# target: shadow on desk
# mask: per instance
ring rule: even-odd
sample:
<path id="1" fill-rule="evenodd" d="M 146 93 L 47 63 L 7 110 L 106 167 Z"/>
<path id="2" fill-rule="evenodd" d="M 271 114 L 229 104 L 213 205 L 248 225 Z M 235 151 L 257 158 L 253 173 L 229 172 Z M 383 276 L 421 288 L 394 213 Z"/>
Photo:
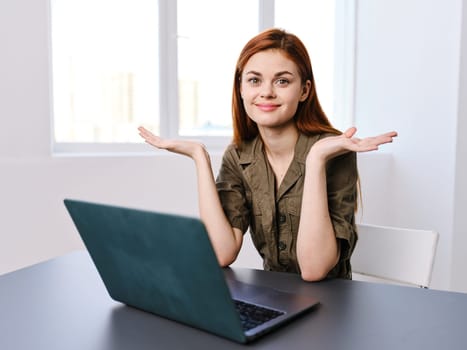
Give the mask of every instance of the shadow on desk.
<path id="1" fill-rule="evenodd" d="M 118 305 L 111 310 L 108 326 L 102 340 L 106 342 L 102 348 L 115 350 L 126 349 L 204 349 L 244 349 L 245 345 L 240 344 L 213 334 L 140 310 L 130 306 Z M 298 319 L 294 320 L 292 324 L 287 324 L 277 329 L 273 332 L 252 342 L 248 346 L 258 348 L 270 348 L 273 343 L 275 348 L 279 349 L 280 339 L 285 340 L 292 336 L 295 332 L 297 337 L 302 337 L 311 316 L 318 310 L 315 310 L 308 315 L 303 315 L 304 320 Z M 282 349 L 286 348 L 288 342 L 283 342 Z M 287 338 L 282 338 L 287 331 Z"/>
<path id="2" fill-rule="evenodd" d="M 175 349 L 194 348 L 205 349 L 205 343 L 210 339 L 204 334 L 200 334 L 200 331 L 185 325 L 178 327 L 177 322 L 162 318 L 151 314 L 125 305 L 121 305 L 114 308 L 111 313 L 109 325 L 105 338 L 109 343 L 105 345 L 105 348 L 117 350 L 124 349 Z M 218 341 L 225 341 L 227 345 L 231 345 L 229 341 L 219 337 Z M 190 339 L 190 343 L 187 343 L 187 339 Z M 169 324 L 174 322 L 174 325 Z M 200 345 L 197 348 L 196 344 Z"/>

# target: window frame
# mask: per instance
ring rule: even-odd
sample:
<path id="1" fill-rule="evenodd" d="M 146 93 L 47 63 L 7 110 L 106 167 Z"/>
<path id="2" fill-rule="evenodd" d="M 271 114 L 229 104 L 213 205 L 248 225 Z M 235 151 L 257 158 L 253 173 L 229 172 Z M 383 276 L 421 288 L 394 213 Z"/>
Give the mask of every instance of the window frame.
<path id="1" fill-rule="evenodd" d="M 195 138 L 204 143 L 210 152 L 222 152 L 231 140 L 231 136 L 215 136 L 201 135 L 197 137 L 178 136 L 179 118 L 169 117 L 178 115 L 178 70 L 177 61 L 169 58 L 178 57 L 177 46 L 177 1 L 169 0 L 158 0 L 159 12 L 159 80 L 164 82 L 164 89 L 159 89 L 159 100 L 160 134 L 164 137 L 170 138 L 191 139 Z M 336 11 L 335 34 L 334 119 L 338 121 L 336 127 L 341 128 L 353 125 L 355 108 L 355 73 L 356 27 L 357 0 L 335 0 Z M 106 155 L 133 155 L 154 153 L 154 149 L 143 143 L 112 143 L 56 142 L 54 136 L 54 119 L 52 75 L 53 70 L 52 61 L 50 58 L 50 75 L 51 144 L 53 156 Z M 274 1 L 268 0 L 259 0 L 258 32 L 274 26 Z M 49 37 L 51 41 L 51 26 L 49 26 Z M 52 58 L 51 45 L 49 45 L 50 56 Z M 51 17 L 51 8 L 49 12 Z"/>

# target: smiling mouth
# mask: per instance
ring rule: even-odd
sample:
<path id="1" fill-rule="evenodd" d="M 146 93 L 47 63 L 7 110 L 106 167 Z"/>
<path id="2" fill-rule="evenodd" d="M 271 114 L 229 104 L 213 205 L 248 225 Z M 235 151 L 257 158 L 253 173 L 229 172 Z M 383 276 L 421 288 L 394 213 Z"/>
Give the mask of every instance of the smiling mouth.
<path id="1" fill-rule="evenodd" d="M 256 104 L 256 107 L 263 111 L 272 111 L 277 109 L 281 105 L 273 104 Z"/>

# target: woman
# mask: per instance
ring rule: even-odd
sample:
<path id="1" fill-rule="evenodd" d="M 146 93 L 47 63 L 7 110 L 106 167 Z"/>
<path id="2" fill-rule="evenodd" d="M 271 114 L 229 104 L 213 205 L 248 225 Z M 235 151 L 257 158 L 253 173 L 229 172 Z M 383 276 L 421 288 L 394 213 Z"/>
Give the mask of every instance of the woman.
<path id="1" fill-rule="evenodd" d="M 351 278 L 350 258 L 357 239 L 354 216 L 357 200 L 358 175 L 355 152 L 375 151 L 379 145 L 390 142 L 398 134 L 391 132 L 379 136 L 362 139 L 355 138 L 356 128 L 351 128 L 342 133 L 332 127 L 321 107 L 316 92 L 310 59 L 302 42 L 294 35 L 278 29 L 270 29 L 259 34 L 248 42 L 241 53 L 236 66 L 233 93 L 233 142 L 225 151 L 217 180 L 213 176 L 209 156 L 203 145 L 198 142 L 162 139 L 140 126 L 140 135 L 153 146 L 190 157 L 194 160 L 197 172 L 200 216 L 206 227 L 220 265 L 227 266 L 235 260 L 242 245 L 243 235 L 249 228 L 252 239 L 263 260 L 264 269 L 300 273 L 304 280 L 313 281 L 334 277 Z"/>

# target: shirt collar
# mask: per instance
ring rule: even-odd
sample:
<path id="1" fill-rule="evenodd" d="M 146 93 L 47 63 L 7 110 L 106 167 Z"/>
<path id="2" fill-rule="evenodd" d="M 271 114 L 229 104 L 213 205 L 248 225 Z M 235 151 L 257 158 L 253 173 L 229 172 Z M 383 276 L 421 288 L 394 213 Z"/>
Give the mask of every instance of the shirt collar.
<path id="1" fill-rule="evenodd" d="M 242 143 L 241 149 L 239 153 L 240 159 L 239 158 L 240 164 L 246 165 L 252 163 L 256 159 L 258 155 L 263 155 L 263 143 L 260 136 L 258 134 L 253 140 Z M 312 145 L 320 139 L 321 135 L 319 134 L 311 136 L 307 136 L 302 133 L 299 133 L 299 136 L 295 146 L 294 153 L 294 157 L 296 161 L 300 163 L 305 164 L 307 155 Z"/>

